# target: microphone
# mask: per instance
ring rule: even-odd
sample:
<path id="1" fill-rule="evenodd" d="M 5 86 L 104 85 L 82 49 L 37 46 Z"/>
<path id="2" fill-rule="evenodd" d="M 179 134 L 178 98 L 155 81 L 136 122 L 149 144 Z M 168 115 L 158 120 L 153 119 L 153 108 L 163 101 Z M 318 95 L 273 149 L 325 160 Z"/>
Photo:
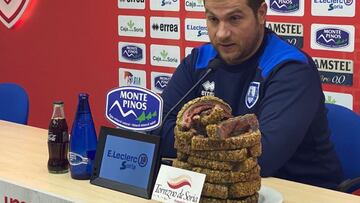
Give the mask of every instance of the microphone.
<path id="1" fill-rule="evenodd" d="M 208 76 L 211 72 L 215 71 L 218 67 L 222 66 L 226 66 L 226 64 L 222 59 L 218 58 L 214 58 L 209 64 L 207 69 L 206 71 L 200 78 L 185 94 L 167 113 L 163 118 L 160 126 L 158 131 L 160 136 L 161 136 L 163 129 L 164 122 L 173 111 L 178 107 L 193 90 L 201 83 L 204 78 Z M 168 160 L 164 159 L 163 161 L 162 159 L 162 163 L 168 165 L 172 166 L 172 160 Z"/>
<path id="2" fill-rule="evenodd" d="M 170 109 L 164 117 L 161 124 L 160 129 L 161 127 L 162 128 L 164 122 L 171 113 L 182 103 L 185 99 L 200 83 L 206 77 L 212 72 L 216 70 L 218 67 L 226 65 L 222 59 L 218 58 L 214 58 L 209 64 L 207 69 L 206 71 L 200 78 L 186 93 L 174 106 Z M 162 129 L 160 131 L 161 133 Z"/>

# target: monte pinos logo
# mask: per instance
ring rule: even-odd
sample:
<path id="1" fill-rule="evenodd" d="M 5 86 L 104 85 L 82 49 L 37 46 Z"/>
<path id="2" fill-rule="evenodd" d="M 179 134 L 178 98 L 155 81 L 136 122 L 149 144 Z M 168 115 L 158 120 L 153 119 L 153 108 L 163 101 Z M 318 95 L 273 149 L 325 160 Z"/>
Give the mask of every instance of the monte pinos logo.
<path id="1" fill-rule="evenodd" d="M 294 12 L 299 10 L 300 6 L 299 0 L 270 0 L 270 9 L 277 12 L 282 13 L 287 13 Z"/>
<path id="2" fill-rule="evenodd" d="M 143 131 L 148 130 L 152 130 L 160 126 L 162 117 L 162 110 L 163 102 L 161 97 L 153 92 L 143 88 L 128 86 L 120 87 L 112 90 L 107 94 L 106 107 L 106 115 L 107 119 L 117 126 L 124 129 L 133 130 Z"/>
<path id="3" fill-rule="evenodd" d="M 355 27 L 352 25 L 341 25 L 321 24 L 311 24 L 311 48 L 314 49 L 334 51 L 343 52 L 353 52 L 355 47 Z"/>
<path id="4" fill-rule="evenodd" d="M 345 30 L 340 29 L 336 28 L 324 28 L 316 31 L 316 42 L 320 45 L 327 47 L 333 48 L 337 48 L 344 47 L 349 45 L 349 32 L 348 32 Z"/>

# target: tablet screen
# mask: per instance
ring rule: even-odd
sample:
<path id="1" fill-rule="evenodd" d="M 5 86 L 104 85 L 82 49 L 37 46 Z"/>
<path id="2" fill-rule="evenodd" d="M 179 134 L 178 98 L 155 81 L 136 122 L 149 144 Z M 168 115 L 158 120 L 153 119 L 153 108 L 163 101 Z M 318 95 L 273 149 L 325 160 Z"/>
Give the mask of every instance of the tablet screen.
<path id="1" fill-rule="evenodd" d="M 154 156 L 155 144 L 147 142 L 143 142 L 138 140 L 128 139 L 123 137 L 108 135 L 105 143 L 103 156 L 102 158 L 102 162 L 99 173 L 99 177 L 108 179 L 142 188 L 147 188 L 151 169 L 152 160 Z"/>
<path id="2" fill-rule="evenodd" d="M 92 174 L 90 179 L 90 183 L 100 186 L 131 194 L 150 199 L 153 186 L 156 179 L 159 166 L 160 154 L 159 156 L 160 137 L 143 133 L 121 129 L 110 128 L 102 126 L 100 130 L 98 144 L 93 169 Z"/>

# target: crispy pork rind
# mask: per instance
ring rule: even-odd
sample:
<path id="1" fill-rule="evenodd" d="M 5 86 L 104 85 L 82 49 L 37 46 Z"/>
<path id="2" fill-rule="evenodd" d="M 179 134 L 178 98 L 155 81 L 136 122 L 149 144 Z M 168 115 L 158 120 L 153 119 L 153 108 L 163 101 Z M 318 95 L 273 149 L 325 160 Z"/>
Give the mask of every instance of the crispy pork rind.
<path id="1" fill-rule="evenodd" d="M 230 171 L 245 172 L 250 170 L 256 166 L 257 162 L 256 158 L 252 157 L 248 158 L 241 162 L 231 162 L 217 161 L 201 158 L 194 156 L 189 156 L 187 162 L 195 166 L 215 170 L 226 171 Z"/>
<path id="2" fill-rule="evenodd" d="M 205 183 L 202 190 L 202 195 L 204 196 L 218 198 L 223 199 L 227 199 L 229 197 L 228 190 L 228 186 L 226 185 L 213 184 L 209 183 Z"/>
<path id="3" fill-rule="evenodd" d="M 219 116 L 223 115 L 224 119 L 226 117 L 232 117 L 231 114 L 232 109 L 229 105 L 222 100 L 216 97 L 212 96 L 203 96 L 205 97 L 200 97 L 192 100 L 185 104 L 179 112 L 177 116 L 176 126 L 178 126 L 179 130 L 184 131 L 188 130 L 191 128 L 193 116 L 202 112 L 203 111 L 209 110 L 213 109 L 216 105 L 220 108 L 224 110 L 222 114 L 219 114 Z"/>
<path id="4" fill-rule="evenodd" d="M 244 182 L 256 179 L 260 177 L 260 168 L 258 165 L 249 171 L 245 172 L 225 171 L 212 170 L 204 168 L 198 167 L 193 167 L 192 170 L 193 171 L 200 173 L 202 173 L 206 175 L 206 177 L 205 181 L 210 183 L 219 184 L 231 184 L 239 182 Z"/>
<path id="5" fill-rule="evenodd" d="M 194 150 L 229 150 L 245 148 L 253 146 L 257 144 L 260 144 L 261 140 L 261 134 L 259 130 L 255 130 L 257 131 L 245 133 L 240 135 L 231 137 L 224 139 L 210 139 L 206 137 L 198 136 L 194 136 L 191 140 L 191 149 Z"/>
<path id="6" fill-rule="evenodd" d="M 174 131 L 175 137 L 175 142 L 174 146 L 177 150 L 177 159 L 173 161 L 173 166 L 205 174 L 206 176 L 201 198 L 200 202 L 248 203 L 257 202 L 259 196 L 257 192 L 260 188 L 261 183 L 260 178 L 260 167 L 257 163 L 257 159 L 261 154 L 261 134 L 259 130 L 259 124 L 255 114 L 247 114 L 242 116 L 232 117 L 230 106 L 220 99 L 213 96 L 205 96 L 190 101 L 179 111 Z"/>

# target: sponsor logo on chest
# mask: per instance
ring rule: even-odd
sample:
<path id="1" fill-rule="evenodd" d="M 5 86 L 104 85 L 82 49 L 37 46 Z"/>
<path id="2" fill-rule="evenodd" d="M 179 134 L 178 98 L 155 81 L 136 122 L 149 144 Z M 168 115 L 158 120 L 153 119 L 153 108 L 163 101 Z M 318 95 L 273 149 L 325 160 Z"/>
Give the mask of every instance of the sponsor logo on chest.
<path id="1" fill-rule="evenodd" d="M 202 84 L 202 88 L 201 95 L 204 96 L 213 96 L 215 95 L 214 90 L 215 92 L 215 82 L 213 81 L 207 81 Z"/>

